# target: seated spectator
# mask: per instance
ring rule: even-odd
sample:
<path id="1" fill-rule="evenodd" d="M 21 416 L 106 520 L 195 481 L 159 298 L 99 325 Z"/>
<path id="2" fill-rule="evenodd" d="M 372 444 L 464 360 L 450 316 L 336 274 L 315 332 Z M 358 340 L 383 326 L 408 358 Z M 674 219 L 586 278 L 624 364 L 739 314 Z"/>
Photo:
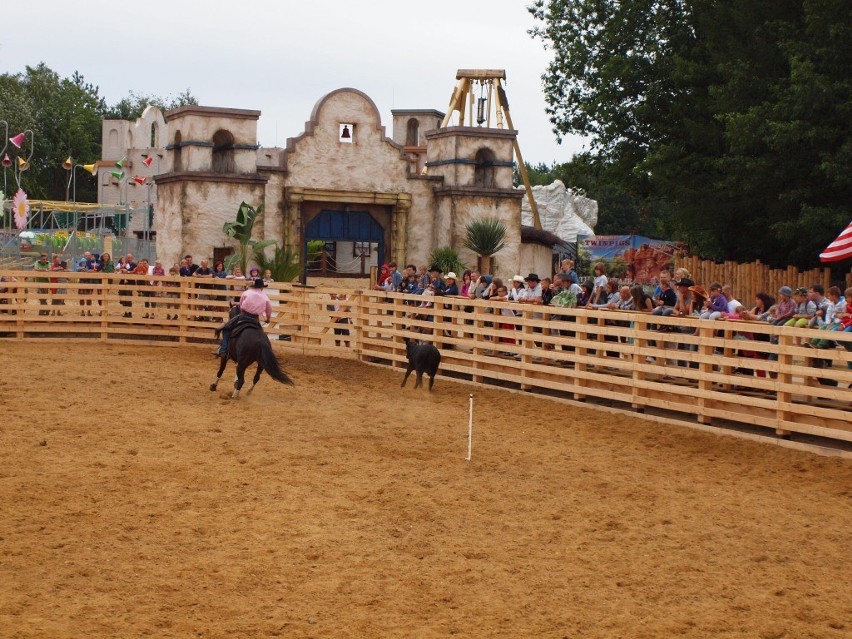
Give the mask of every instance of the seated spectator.
<path id="1" fill-rule="evenodd" d="M 779 297 L 773 317 L 773 323 L 776 325 L 782 325 L 792 318 L 796 311 L 796 304 L 793 300 L 793 290 L 788 286 L 782 286 L 778 292 Z"/>
<path id="2" fill-rule="evenodd" d="M 427 266 L 423 265 L 419 267 L 418 274 L 418 287 L 421 291 L 425 291 L 430 281 L 430 277 Z"/>
<path id="3" fill-rule="evenodd" d="M 610 304 L 614 304 L 618 302 L 620 297 L 618 281 L 614 279 L 606 281 L 604 295 L 598 297 L 602 302 L 587 304 L 587 307 L 594 308 L 607 308 Z"/>
<path id="4" fill-rule="evenodd" d="M 744 309 L 739 313 L 741 318 L 745 320 L 760 321 L 767 322 L 771 321 L 770 310 L 775 304 L 775 300 L 771 296 L 764 292 L 758 292 L 755 297 L 755 305 L 749 310 Z"/>
<path id="5" fill-rule="evenodd" d="M 728 301 L 723 294 L 722 289 L 722 285 L 718 283 L 714 283 L 710 285 L 709 294 L 709 298 L 705 304 L 705 307 L 700 316 L 701 319 L 715 320 L 721 318 L 722 314 L 728 312 Z"/>
<path id="6" fill-rule="evenodd" d="M 403 281 L 400 287 L 400 292 L 410 294 L 417 294 L 421 292 L 418 287 L 417 275 L 416 272 L 410 272 L 406 278 Z M 407 303 L 412 303 L 411 301 L 407 301 Z"/>
<path id="7" fill-rule="evenodd" d="M 520 275 L 514 275 L 511 281 L 511 288 L 509 288 L 507 294 L 509 301 L 518 302 L 524 289 L 524 278 Z"/>
<path id="8" fill-rule="evenodd" d="M 180 265 L 179 274 L 182 277 L 189 277 L 193 275 L 195 271 L 198 267 L 192 264 L 186 256 L 185 258 L 180 261 Z"/>
<path id="9" fill-rule="evenodd" d="M 672 315 L 679 316 L 691 316 L 695 297 L 690 287 L 694 286 L 694 282 L 687 277 L 681 277 L 676 283 L 676 292 L 677 298 Z M 684 269 L 679 269 L 674 273 L 677 278 L 679 272 L 686 270 Z"/>
<path id="10" fill-rule="evenodd" d="M 493 292 L 492 285 L 492 277 L 487 274 L 483 274 L 476 279 L 469 292 L 469 299 L 488 299 Z"/>
<path id="11" fill-rule="evenodd" d="M 816 304 L 808 298 L 808 289 L 801 287 L 796 289 L 793 296 L 793 300 L 796 306 L 794 315 L 783 325 L 789 327 L 807 327 L 809 322 L 816 312 Z"/>
<path id="12" fill-rule="evenodd" d="M 592 298 L 593 289 L 593 285 L 588 282 L 583 282 L 580 286 L 581 289 L 577 297 L 577 307 L 583 307 L 587 306 L 589 302 Z"/>
<path id="13" fill-rule="evenodd" d="M 607 305 L 607 308 L 611 310 L 633 310 L 633 299 L 630 287 L 625 285 L 620 288 L 617 293 L 618 298 Z"/>
<path id="14" fill-rule="evenodd" d="M 641 285 L 635 284 L 630 290 L 631 295 L 633 302 L 633 310 L 641 312 L 651 312 L 653 309 L 653 299 L 645 291 Z"/>
<path id="15" fill-rule="evenodd" d="M 469 269 L 465 269 L 462 276 L 462 281 L 461 286 L 459 290 L 459 295 L 462 297 L 470 297 L 470 291 L 472 286 L 475 281 L 474 276 L 475 272 Z"/>
<path id="16" fill-rule="evenodd" d="M 571 258 L 562 260 L 560 267 L 560 272 L 567 288 L 572 283 L 579 285 L 579 279 L 575 270 L 575 263 Z"/>
<path id="17" fill-rule="evenodd" d="M 810 300 L 814 302 L 816 308 L 813 317 L 809 319 L 808 327 L 813 328 L 820 328 L 832 322 L 835 311 L 834 305 L 825 295 L 824 287 L 820 284 L 813 284 L 808 291 L 808 296 Z"/>
<path id="18" fill-rule="evenodd" d="M 671 287 L 669 278 L 661 275 L 660 284 L 660 292 L 655 301 L 655 307 L 651 314 L 655 315 L 669 316 L 673 314 L 677 301 L 677 293 Z"/>
<path id="19" fill-rule="evenodd" d="M 686 280 L 692 282 L 692 277 L 690 273 L 686 268 L 680 267 L 675 270 L 673 278 L 674 283 L 676 287 L 679 286 L 681 281 Z M 695 284 L 693 282 L 690 286 Z"/>
<path id="20" fill-rule="evenodd" d="M 458 296 L 460 291 L 456 282 L 457 277 L 454 272 L 448 272 L 445 277 L 445 287 L 442 295 L 451 296 Z"/>
<path id="21" fill-rule="evenodd" d="M 671 272 L 667 269 L 661 269 L 659 275 L 659 282 L 654 291 L 652 295 L 653 302 L 655 307 L 660 306 L 659 301 L 660 296 L 662 292 L 662 282 L 665 281 L 669 282 L 670 287 L 671 285 Z"/>
<path id="22" fill-rule="evenodd" d="M 818 326 L 819 330 L 834 331 L 841 330 L 841 315 L 846 312 L 846 301 L 840 294 L 840 289 L 835 286 L 831 286 L 827 291 L 826 296 L 833 307 L 833 312 L 830 320 Z M 816 348 L 827 348 L 836 346 L 836 342 L 826 339 L 815 339 L 810 340 L 810 345 Z"/>
<path id="23" fill-rule="evenodd" d="M 689 292 L 692 293 L 693 299 L 692 303 L 690 306 L 690 316 L 699 316 L 704 310 L 709 298 L 709 294 L 701 285 L 694 285 L 689 287 Z"/>
<path id="24" fill-rule="evenodd" d="M 732 288 L 729 284 L 722 287 L 722 293 L 725 298 L 727 302 L 728 308 L 728 313 L 735 313 L 740 306 L 745 306 L 733 297 Z"/>
<path id="25" fill-rule="evenodd" d="M 541 305 L 549 305 L 552 298 L 555 293 L 554 292 L 555 287 L 549 278 L 546 277 L 541 280 Z"/>
<path id="26" fill-rule="evenodd" d="M 495 295 L 490 298 L 494 301 L 505 302 L 511 302 L 511 293 L 505 286 L 502 285 L 497 288 Z M 500 316 L 515 317 L 516 314 L 509 304 L 500 304 Z M 517 326 L 513 323 L 499 322 L 497 325 L 498 328 L 505 331 L 514 331 Z M 498 338 L 500 343 L 515 344 L 516 340 L 512 337 L 503 335 Z M 501 353 L 504 355 L 511 355 L 511 353 Z"/>
<path id="27" fill-rule="evenodd" d="M 429 267 L 429 281 L 427 289 L 431 286 L 432 290 L 435 295 L 443 295 L 446 288 L 446 286 L 441 276 L 442 270 L 438 265 L 434 264 Z"/>
<path id="28" fill-rule="evenodd" d="M 520 290 L 518 294 L 518 302 L 532 304 L 541 304 L 542 298 L 542 288 L 539 276 L 535 273 L 530 273 L 524 280 L 525 287 Z"/>

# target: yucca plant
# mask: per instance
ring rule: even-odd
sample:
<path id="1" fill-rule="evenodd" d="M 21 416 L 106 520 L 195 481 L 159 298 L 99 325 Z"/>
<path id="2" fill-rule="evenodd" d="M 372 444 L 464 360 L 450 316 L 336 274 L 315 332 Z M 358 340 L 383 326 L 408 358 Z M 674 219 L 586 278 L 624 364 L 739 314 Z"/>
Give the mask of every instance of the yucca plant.
<path id="1" fill-rule="evenodd" d="M 273 281 L 286 283 L 291 282 L 301 274 L 301 269 L 296 252 L 289 248 L 276 245 L 272 257 L 267 257 L 263 249 L 254 251 L 254 260 L 262 274 L 266 269 L 271 270 Z"/>
<path id="2" fill-rule="evenodd" d="M 490 273 L 491 267 L 491 257 L 504 247 L 507 229 L 499 219 L 491 217 L 472 221 L 466 227 L 467 234 L 463 245 L 477 254 L 480 258 L 479 270 L 483 273 Z"/>
<path id="3" fill-rule="evenodd" d="M 466 267 L 462 262 L 457 251 L 449 246 L 444 247 L 439 247 L 433 250 L 430 256 L 430 263 L 438 266 L 445 273 L 452 271 L 458 274 L 462 273 Z"/>

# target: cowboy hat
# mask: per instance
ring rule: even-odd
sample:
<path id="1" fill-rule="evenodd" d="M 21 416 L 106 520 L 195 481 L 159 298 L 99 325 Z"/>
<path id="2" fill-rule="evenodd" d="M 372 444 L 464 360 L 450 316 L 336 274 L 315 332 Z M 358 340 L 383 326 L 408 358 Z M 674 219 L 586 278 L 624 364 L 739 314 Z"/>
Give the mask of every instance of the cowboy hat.
<path id="1" fill-rule="evenodd" d="M 701 286 L 699 285 L 689 286 L 688 290 L 706 299 L 710 296 L 709 295 L 706 290 Z"/>

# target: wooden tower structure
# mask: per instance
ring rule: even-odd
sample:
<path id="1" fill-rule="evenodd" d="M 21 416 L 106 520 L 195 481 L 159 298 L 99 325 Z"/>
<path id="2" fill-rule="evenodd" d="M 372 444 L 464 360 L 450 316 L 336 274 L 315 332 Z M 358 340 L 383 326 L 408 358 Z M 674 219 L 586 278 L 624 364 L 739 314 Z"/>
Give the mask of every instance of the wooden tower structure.
<path id="1" fill-rule="evenodd" d="M 449 127 L 455 112 L 458 113 L 458 126 L 480 127 L 491 128 L 493 114 L 495 129 L 514 129 L 510 113 L 508 100 L 503 84 L 506 79 L 505 69 L 459 69 L 456 76 L 457 84 L 450 99 L 448 110 L 439 128 Z M 530 182 L 516 136 L 513 143 L 515 157 L 532 212 L 535 228 L 542 228 L 535 200 L 532 194 Z"/>

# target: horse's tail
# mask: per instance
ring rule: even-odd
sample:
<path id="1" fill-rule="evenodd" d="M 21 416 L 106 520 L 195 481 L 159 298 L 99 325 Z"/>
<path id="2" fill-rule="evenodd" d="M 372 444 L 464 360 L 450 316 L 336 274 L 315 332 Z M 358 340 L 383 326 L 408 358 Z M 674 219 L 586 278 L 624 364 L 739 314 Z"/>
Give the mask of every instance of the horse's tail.
<path id="1" fill-rule="evenodd" d="M 260 346 L 259 358 L 259 362 L 265 371 L 274 379 L 284 384 L 295 385 L 291 379 L 282 369 L 273 351 L 268 339 L 262 339 Z"/>

